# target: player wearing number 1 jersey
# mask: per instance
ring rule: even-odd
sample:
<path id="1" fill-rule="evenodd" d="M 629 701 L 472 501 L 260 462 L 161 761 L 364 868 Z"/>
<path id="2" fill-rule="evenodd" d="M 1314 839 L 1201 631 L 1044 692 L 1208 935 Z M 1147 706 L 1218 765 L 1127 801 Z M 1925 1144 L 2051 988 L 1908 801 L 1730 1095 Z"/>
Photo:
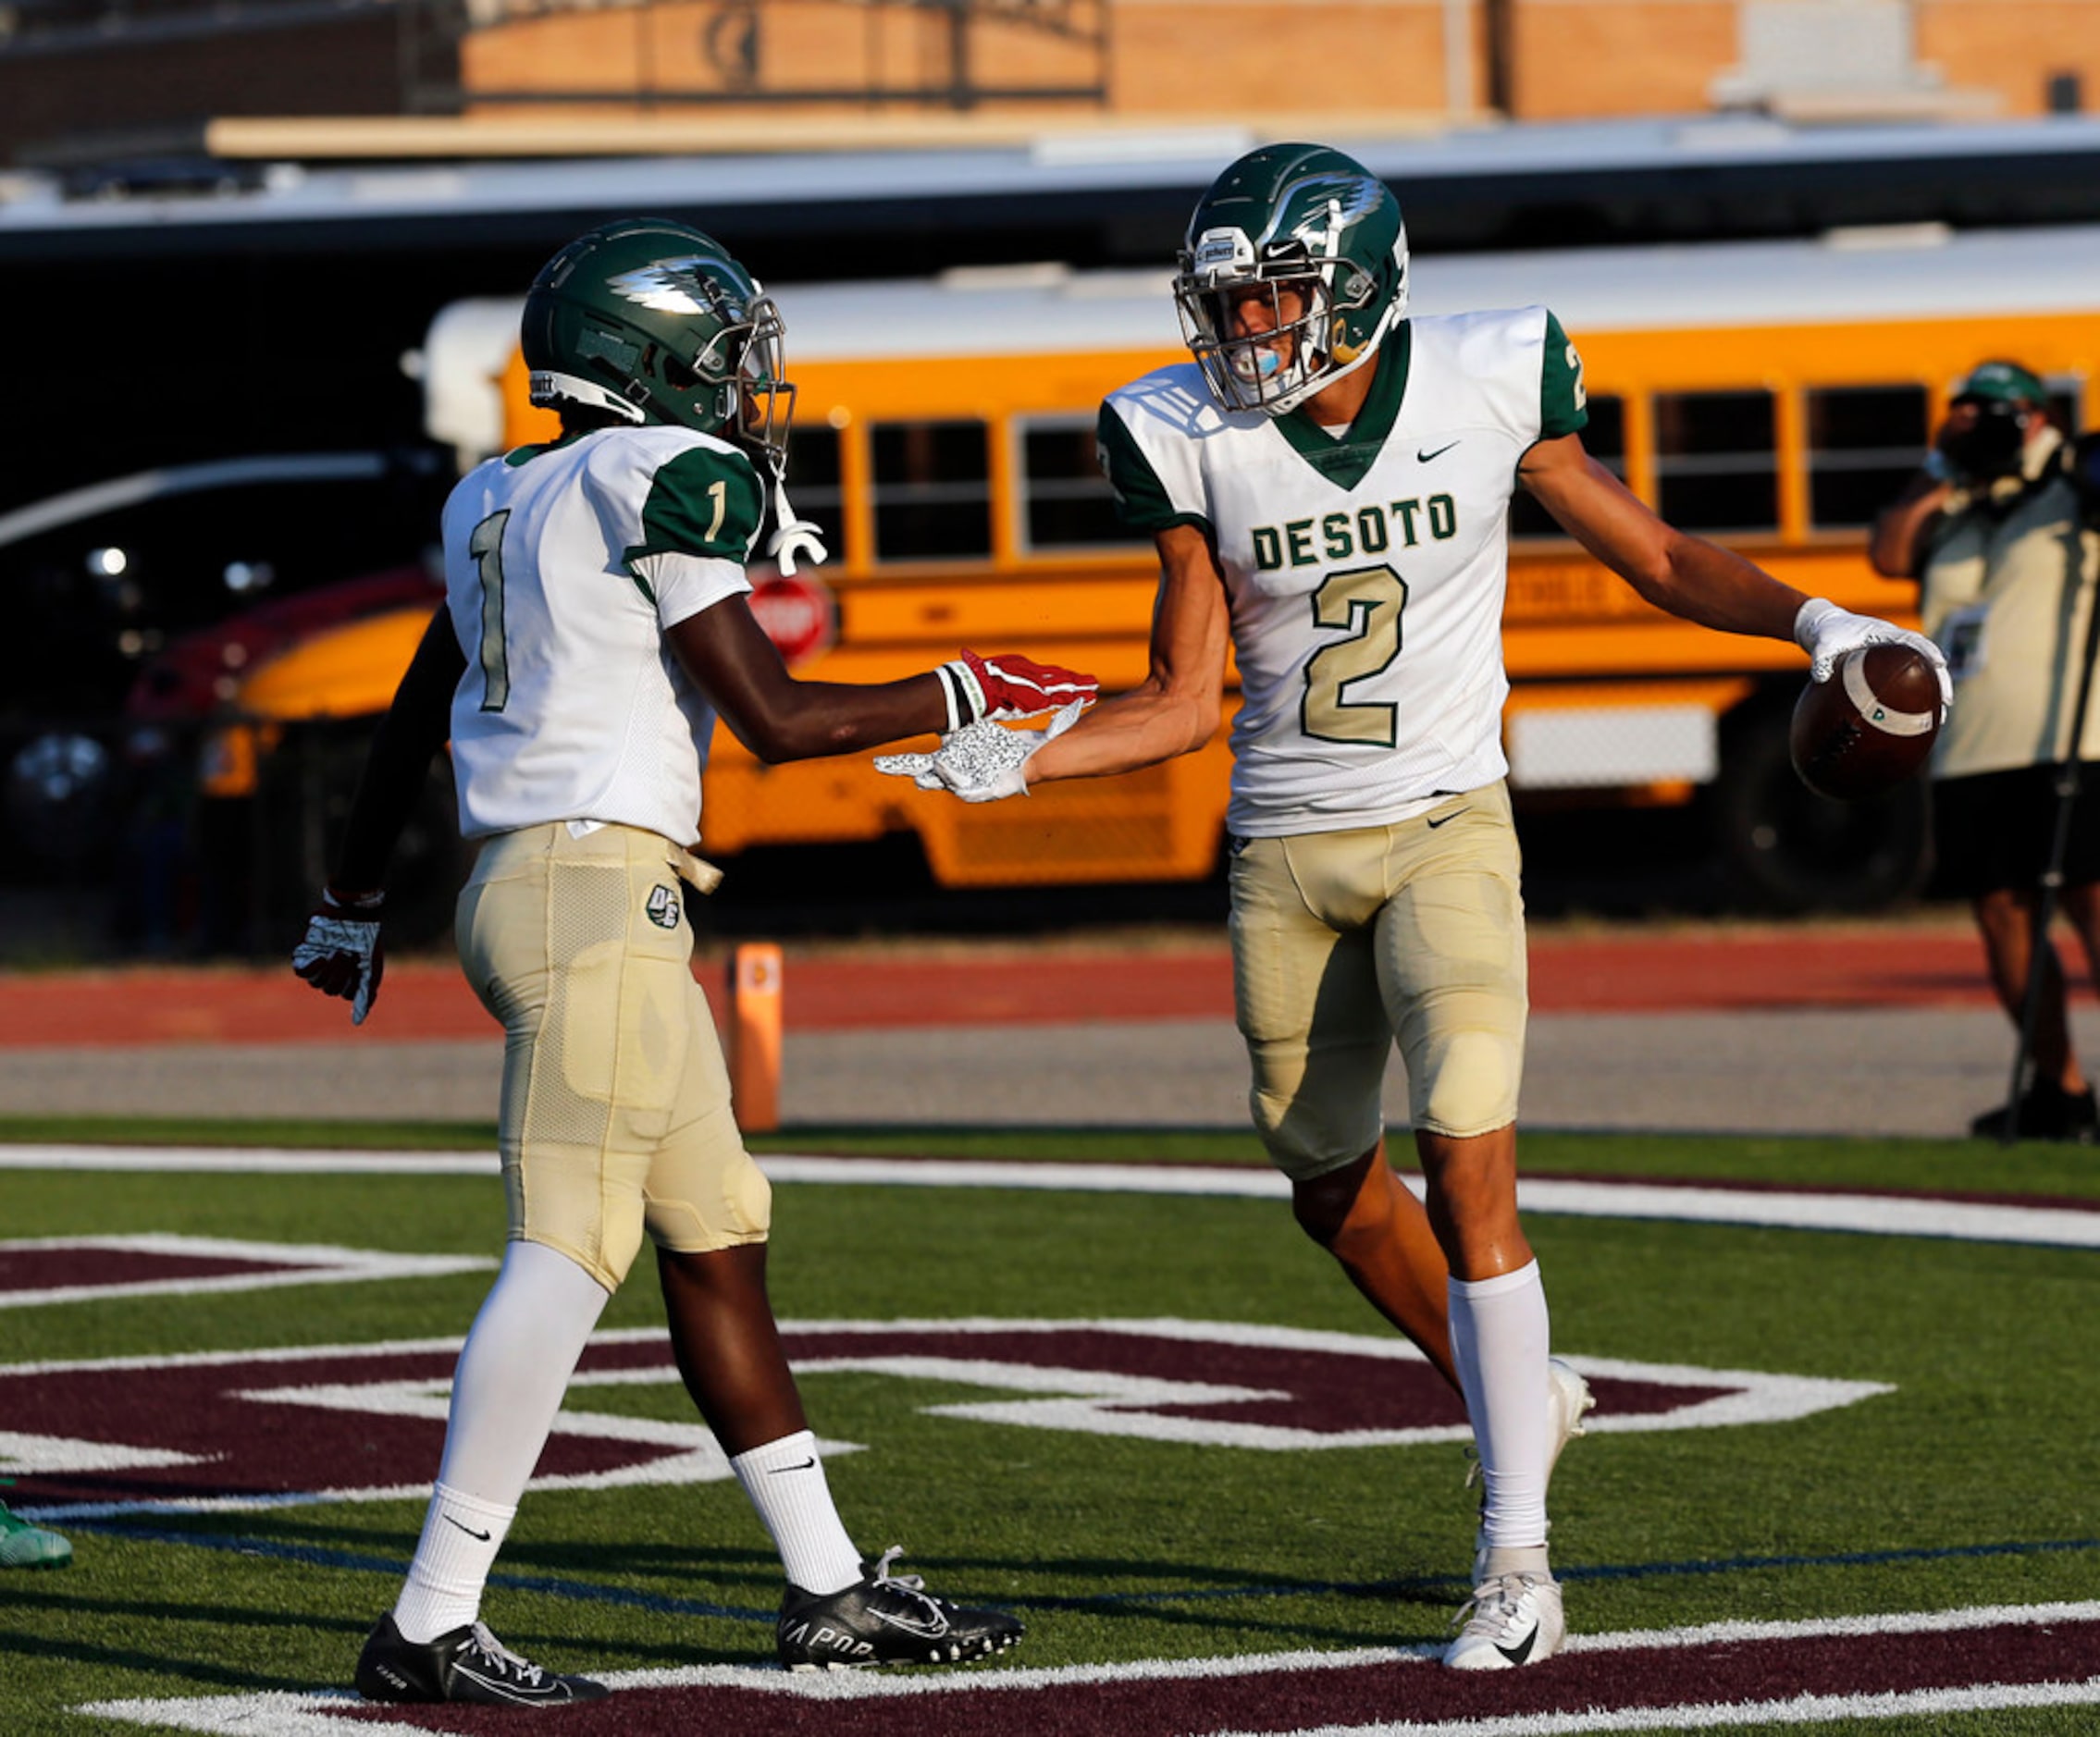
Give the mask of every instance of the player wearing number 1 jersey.
<path id="1" fill-rule="evenodd" d="M 1850 646 L 1914 635 L 1804 597 L 1735 555 L 1667 526 L 1584 451 L 1582 363 L 1543 307 L 1409 320 L 1405 232 L 1392 193 L 1348 156 L 1315 145 L 1256 150 L 1225 171 L 1195 209 L 1175 290 L 1193 358 L 1118 389 L 1102 407 L 1099 447 L 1127 524 L 1155 537 L 1163 568 L 1147 680 L 1013 763 L 942 752 L 917 776 L 972 801 L 1010 795 L 1045 780 L 1118 773 L 1197 748 L 1219 721 L 1229 647 L 1241 682 L 1229 820 L 1237 1014 L 1252 1063 L 1254 1121 L 1273 1160 L 1291 1177 L 1297 1220 L 1464 1393 L 1487 1482 L 1469 1620 L 1445 1657 L 1455 1669 L 1504 1669 L 1545 1660 L 1563 1640 L 1562 1600 L 1546 1552 L 1548 1473 L 1589 1401 L 1579 1374 L 1550 1356 L 1545 1293 L 1515 1210 L 1516 1117 L 1526 1008 L 1523 905 L 1499 724 L 1507 687 L 1500 643 L 1511 496 L 1520 485 L 1651 603 L 1709 626 L 1800 641 L 1821 680 Z M 1383 1155 L 1381 1078 L 1398 1041 L 1427 1203 L 1402 1186 Z"/>
<path id="2" fill-rule="evenodd" d="M 1093 693 L 1093 679 L 1013 658 L 962 657 L 925 674 L 871 687 L 795 680 L 748 610 L 745 568 L 771 510 L 775 560 L 823 555 L 809 526 L 793 519 L 782 483 L 792 389 L 783 376 L 783 325 L 770 297 L 710 238 L 673 223 L 627 220 L 581 237 L 542 270 L 526 301 L 522 341 L 535 401 L 561 409 L 562 437 L 487 462 L 459 484 L 443 513 L 448 601 L 432 621 L 374 745 L 330 887 L 293 959 L 299 973 L 364 1016 L 379 986 L 383 869 L 430 759 L 451 735 L 463 833 L 482 843 L 455 924 L 467 979 L 507 1036 L 499 1132 L 511 1234 L 501 1269 L 461 1353 L 442 1461 L 405 1587 L 366 1641 L 355 1682 L 370 1699 L 550 1705 L 598 1697 L 600 1684 L 549 1671 L 504 1649 L 480 1620 L 480 1595 L 587 1337 L 646 1238 L 654 1244 L 675 1358 L 688 1390 L 779 1550 L 786 1576 L 775 1651 L 792 1668 L 952 1661 L 1005 1650 L 1021 1627 L 1000 1611 L 961 1608 L 859 1552 L 837 1514 L 772 1318 L 764 1280 L 771 1190 L 739 1138 L 715 1028 L 693 975 L 685 899 L 720 877 L 697 856 L 703 768 L 716 712 L 767 762 L 822 755 L 1077 703 Z"/>

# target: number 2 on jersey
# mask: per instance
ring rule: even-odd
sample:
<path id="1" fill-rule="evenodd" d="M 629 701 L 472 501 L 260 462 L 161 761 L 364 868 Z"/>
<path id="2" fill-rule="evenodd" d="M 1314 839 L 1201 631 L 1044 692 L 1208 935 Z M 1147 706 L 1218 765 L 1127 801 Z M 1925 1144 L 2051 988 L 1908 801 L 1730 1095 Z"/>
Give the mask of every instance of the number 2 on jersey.
<path id="1" fill-rule="evenodd" d="M 504 627 L 501 540 L 510 511 L 507 508 L 491 514 L 475 526 L 468 540 L 469 552 L 476 558 L 481 591 L 481 625 L 479 660 L 484 678 L 484 695 L 479 710 L 501 711 L 508 701 L 509 680 Z"/>
<path id="2" fill-rule="evenodd" d="M 1397 742 L 1397 707 L 1390 702 L 1353 701 L 1343 697 L 1350 684 L 1381 673 L 1392 664 L 1402 649 L 1402 619 L 1407 597 L 1407 584 L 1388 565 L 1338 571 L 1328 575 L 1313 597 L 1314 620 L 1318 628 L 1347 630 L 1349 637 L 1318 649 L 1306 662 L 1301 713 L 1303 733 L 1318 740 L 1390 747 Z"/>

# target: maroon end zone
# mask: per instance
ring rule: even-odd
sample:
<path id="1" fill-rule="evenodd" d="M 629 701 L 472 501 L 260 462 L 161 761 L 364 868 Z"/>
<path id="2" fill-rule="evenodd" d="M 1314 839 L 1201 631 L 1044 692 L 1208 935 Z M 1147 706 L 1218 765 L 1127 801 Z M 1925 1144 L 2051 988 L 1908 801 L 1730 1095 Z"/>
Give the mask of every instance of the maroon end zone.
<path id="1" fill-rule="evenodd" d="M 373 1500 L 398 1494 L 438 1462 L 457 1340 L 0 1366 L 0 1414 L 30 1426 L 12 1502 L 31 1510 L 74 1503 L 100 1508 L 295 1499 Z M 783 1342 L 798 1369 L 931 1370 L 994 1393 L 1014 1426 L 1202 1441 L 1227 1450 L 1297 1451 L 1363 1444 L 1367 1435 L 1414 1441 L 1461 1440 L 1465 1435 L 1459 1403 L 1424 1361 L 1393 1356 L 1386 1341 L 1302 1343 L 1281 1330 L 1229 1324 L 868 1324 L 825 1330 L 784 1324 Z M 594 1377 L 639 1371 L 676 1381 L 668 1338 L 657 1329 L 599 1335 L 584 1354 L 571 1404 L 538 1463 L 538 1480 L 623 1477 L 672 1484 L 729 1474 L 701 1426 L 666 1424 L 645 1438 L 620 1428 L 594 1431 L 587 1390 Z M 1709 1385 L 1627 1368 L 1592 1379 L 1612 1417 L 1674 1427 L 1718 1396 L 1742 1394 L 1748 1376 Z M 1004 1370 L 1061 1372 L 1048 1391 L 1038 1378 L 1001 1379 Z"/>

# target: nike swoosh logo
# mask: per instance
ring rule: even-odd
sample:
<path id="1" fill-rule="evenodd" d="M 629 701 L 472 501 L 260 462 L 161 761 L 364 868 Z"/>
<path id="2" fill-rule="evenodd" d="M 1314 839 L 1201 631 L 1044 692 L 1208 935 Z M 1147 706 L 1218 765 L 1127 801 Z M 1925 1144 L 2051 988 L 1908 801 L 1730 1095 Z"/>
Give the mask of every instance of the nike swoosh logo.
<path id="1" fill-rule="evenodd" d="M 1418 450 L 1417 462 L 1426 463 L 1455 448 L 1462 441 L 1454 440 L 1432 450 Z"/>
<path id="2" fill-rule="evenodd" d="M 869 1612 L 877 1620 L 908 1633 L 927 1639 L 937 1639 L 948 1632 L 949 1626 L 945 1618 L 936 1615 L 930 1619 L 918 1619 L 898 1615 L 878 1609 Z"/>
<path id="3" fill-rule="evenodd" d="M 1462 809 L 1451 813 L 1431 818 L 1427 821 L 1427 827 L 1431 830 L 1435 830 L 1470 811 L 1469 809 Z"/>
<path id="4" fill-rule="evenodd" d="M 1532 1652 L 1538 1633 L 1538 1629 L 1536 1623 L 1517 1647 L 1506 1647 L 1497 1644 L 1496 1650 L 1513 1666 L 1522 1666 L 1526 1662 Z"/>
<path id="5" fill-rule="evenodd" d="M 781 1475 L 815 1468 L 817 1461 L 813 1456 L 804 1461 L 795 1465 L 770 1469 L 767 1475 Z"/>
<path id="6" fill-rule="evenodd" d="M 482 1542 L 489 1541 L 492 1534 L 488 1531 L 478 1531 L 465 1524 L 448 1513 L 443 1516 L 446 1521 L 471 1537 Z"/>
<path id="7" fill-rule="evenodd" d="M 506 1678 L 488 1676 L 462 1664 L 454 1667 L 454 1675 L 471 1682 L 505 1702 L 519 1705 L 537 1705 L 549 1702 L 565 1702 L 568 1698 L 558 1682 L 550 1681 L 539 1688 L 524 1686 Z"/>

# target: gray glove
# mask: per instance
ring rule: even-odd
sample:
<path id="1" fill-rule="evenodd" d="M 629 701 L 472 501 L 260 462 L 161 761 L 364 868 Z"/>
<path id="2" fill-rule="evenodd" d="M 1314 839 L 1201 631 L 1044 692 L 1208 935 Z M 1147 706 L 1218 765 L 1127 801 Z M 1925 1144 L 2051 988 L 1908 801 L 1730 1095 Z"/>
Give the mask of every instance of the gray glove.
<path id="1" fill-rule="evenodd" d="M 351 1001 L 353 1025 L 362 1025 L 377 993 L 384 967 L 380 930 L 384 893 L 372 893 L 360 898 L 341 900 L 331 891 L 324 891 L 319 907 L 310 917 L 304 937 L 293 951 L 291 963 L 295 973 L 323 993 Z"/>
<path id="2" fill-rule="evenodd" d="M 987 802 L 1028 794 L 1027 762 L 1034 754 L 1078 721 L 1087 702 L 1077 699 L 1056 712 L 1047 727 L 1040 731 L 1008 729 L 987 718 L 944 735 L 935 753 L 875 756 L 875 769 L 889 775 L 910 776 L 920 789 L 948 791 L 968 803 Z"/>

